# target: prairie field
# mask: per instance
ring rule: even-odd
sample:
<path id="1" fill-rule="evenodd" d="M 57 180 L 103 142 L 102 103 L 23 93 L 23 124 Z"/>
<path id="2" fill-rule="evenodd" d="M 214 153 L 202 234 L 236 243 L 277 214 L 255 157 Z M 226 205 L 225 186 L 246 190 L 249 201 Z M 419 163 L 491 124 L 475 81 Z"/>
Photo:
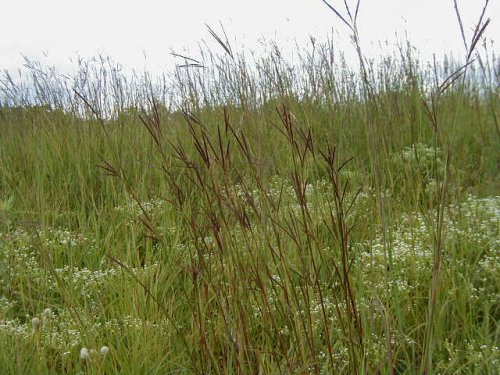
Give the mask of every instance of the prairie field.
<path id="1" fill-rule="evenodd" d="M 413 47 L 404 45 L 392 55 L 371 62 L 360 55 L 360 64 L 351 67 L 330 41 L 312 43 L 297 50 L 293 61 L 285 58 L 275 44 L 265 56 L 249 56 L 219 37 L 220 51 L 201 49 L 196 57 L 178 56 L 183 62 L 173 71 L 159 77 L 143 73 L 126 74 L 109 57 L 80 62 L 73 75 L 61 75 L 54 69 L 26 59 L 26 71 L 22 82 L 4 73 L 0 83 L 0 374 L 496 374 L 500 372 L 500 294 L 499 93 L 500 61 L 486 44 L 471 51 L 463 61 L 445 57 L 430 64 L 420 61 Z"/>

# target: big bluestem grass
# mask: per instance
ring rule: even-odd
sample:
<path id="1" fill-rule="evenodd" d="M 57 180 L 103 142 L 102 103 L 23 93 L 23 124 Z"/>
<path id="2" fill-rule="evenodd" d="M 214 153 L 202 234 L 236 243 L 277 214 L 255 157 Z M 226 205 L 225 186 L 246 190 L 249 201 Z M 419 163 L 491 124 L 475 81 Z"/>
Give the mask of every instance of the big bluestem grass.
<path id="1" fill-rule="evenodd" d="M 365 59 L 357 30 L 357 7 L 341 10 L 331 9 L 352 34 L 360 66 L 349 66 L 330 40 L 299 47 L 296 60 L 286 60 L 277 46 L 271 43 L 268 56 L 256 57 L 234 49 L 223 32 L 208 28 L 222 52 L 202 48 L 196 56 L 176 55 L 180 62 L 174 72 L 155 78 L 148 74 L 127 75 L 107 57 L 81 62 L 71 78 L 26 58 L 29 77 L 22 83 L 5 73 L 0 85 L 0 275 L 0 368 L 3 373 L 293 373 L 495 373 L 499 366 L 498 333 L 499 303 L 498 260 L 498 59 L 485 43 L 477 53 L 487 22 L 482 17 L 469 43 L 464 30 L 467 52 L 462 64 L 449 59 L 429 66 L 419 61 L 412 46 L 404 46 L 378 64 Z"/>

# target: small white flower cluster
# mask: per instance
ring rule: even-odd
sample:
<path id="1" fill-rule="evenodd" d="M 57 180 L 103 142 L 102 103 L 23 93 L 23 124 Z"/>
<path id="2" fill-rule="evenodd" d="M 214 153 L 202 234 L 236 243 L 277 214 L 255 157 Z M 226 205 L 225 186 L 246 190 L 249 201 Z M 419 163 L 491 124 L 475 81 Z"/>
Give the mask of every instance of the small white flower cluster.
<path id="1" fill-rule="evenodd" d="M 5 316 L 7 312 L 13 308 L 16 304 L 16 301 L 12 301 L 8 299 L 8 298 L 4 296 L 0 296 L 0 317 L 3 316 Z"/>
<path id="2" fill-rule="evenodd" d="M 418 173 L 423 178 L 423 182 L 427 189 L 436 189 L 436 178 L 443 175 L 445 169 L 444 156 L 442 150 L 436 147 L 419 143 L 404 148 L 402 151 L 394 153 L 391 157 L 392 162 L 397 170 L 412 174 Z"/>
<path id="3" fill-rule="evenodd" d="M 10 279 L 20 278 L 28 272 L 31 274 L 37 274 L 42 273 L 42 271 L 38 264 L 37 256 L 32 244 L 33 240 L 33 234 L 23 229 L 18 228 L 14 230 L 6 233 L 0 232 L 0 265 L 6 268 Z"/>
<path id="4" fill-rule="evenodd" d="M 366 249 L 360 251 L 357 263 L 364 271 L 359 273 L 364 283 L 380 295 L 397 290 L 402 293 L 407 293 L 420 285 L 425 285 L 431 274 L 434 250 L 433 237 L 433 223 L 428 221 L 436 217 L 435 213 L 429 212 L 427 219 L 420 211 L 409 214 L 403 214 L 397 224 L 391 228 L 391 240 L 385 244 L 381 235 L 363 244 L 355 244 L 354 248 L 360 247 Z M 483 299 L 496 300 L 497 291 L 494 281 L 500 271 L 497 260 L 500 253 L 499 227 L 500 197 L 480 198 L 469 196 L 461 204 L 451 206 L 445 211 L 444 222 L 444 240 L 443 259 L 451 269 L 456 268 L 458 273 L 463 265 L 464 257 L 468 257 L 479 266 L 480 272 L 476 272 L 475 284 L 470 287 L 471 298 L 481 295 Z M 397 277 L 390 280 L 391 290 L 387 290 L 387 281 L 380 275 L 386 275 L 385 270 L 392 260 L 392 275 Z M 470 248 L 470 256 L 465 252 Z"/>
<path id="5" fill-rule="evenodd" d="M 410 162 L 418 161 L 420 165 L 427 166 L 431 165 L 436 161 L 441 162 L 442 156 L 442 152 L 440 148 L 435 148 L 429 145 L 418 143 L 410 146 L 405 147 L 401 153 L 399 154 L 405 161 Z M 392 156 L 397 157 L 398 153 Z"/>
<path id="6" fill-rule="evenodd" d="M 123 205 L 117 206 L 113 209 L 122 214 L 126 218 L 125 222 L 128 226 L 136 223 L 138 217 L 144 215 L 144 211 L 149 215 L 156 216 L 162 213 L 165 209 L 166 203 L 164 200 L 157 198 L 144 201 L 139 203 L 135 201 L 130 201 Z"/>
<path id="7" fill-rule="evenodd" d="M 89 244 L 90 240 L 80 234 L 71 231 L 66 229 L 47 227 L 37 230 L 38 237 L 44 245 L 49 247 L 60 246 L 75 247 L 79 246 L 86 245 L 87 248 L 93 244 Z"/>
<path id="8" fill-rule="evenodd" d="M 62 279 L 66 280 L 68 287 L 79 291 L 80 295 L 90 300 L 98 291 L 97 286 L 116 277 L 118 274 L 122 274 L 122 271 L 115 268 L 110 268 L 99 270 L 91 270 L 87 268 L 81 268 L 67 266 L 55 269 L 55 273 Z M 58 287 L 55 284 L 54 287 Z"/>
<path id="9" fill-rule="evenodd" d="M 477 342 L 474 340 L 467 340 L 460 345 L 446 340 L 444 345 L 448 353 L 448 361 L 443 367 L 449 371 L 455 373 L 497 373 L 500 368 L 500 348 L 496 345 L 489 343 L 488 344 Z"/>
<path id="10" fill-rule="evenodd" d="M 0 331 L 6 332 L 24 339 L 28 339 L 30 332 L 28 327 L 26 324 L 22 324 L 19 320 L 20 319 L 12 319 L 8 320 L 0 320 Z"/>

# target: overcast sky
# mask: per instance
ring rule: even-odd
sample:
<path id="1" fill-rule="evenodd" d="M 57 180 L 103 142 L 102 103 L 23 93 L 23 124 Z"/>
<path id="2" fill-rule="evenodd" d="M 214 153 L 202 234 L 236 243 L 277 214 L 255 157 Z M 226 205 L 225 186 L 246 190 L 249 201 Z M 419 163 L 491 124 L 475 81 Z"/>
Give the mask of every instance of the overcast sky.
<path id="1" fill-rule="evenodd" d="M 334 30 L 334 40 L 340 49 L 349 50 L 347 33 L 333 13 L 319 0 L 177 0 L 1 0 L 2 19 L 0 23 L 0 69 L 16 69 L 23 64 L 22 54 L 62 68 L 70 66 L 70 58 L 75 58 L 77 54 L 84 57 L 100 54 L 110 55 L 115 61 L 136 69 L 146 68 L 153 70 L 167 69 L 172 63 L 171 50 L 181 53 L 188 51 L 194 56 L 200 40 L 211 40 L 205 23 L 219 31 L 222 22 L 230 39 L 238 50 L 245 48 L 259 51 L 260 39 L 273 40 L 285 48 L 306 42 L 311 35 L 320 40 Z M 359 19 L 360 34 L 368 53 L 377 53 L 377 41 L 387 40 L 394 44 L 396 34 L 404 40 L 406 31 L 411 42 L 420 50 L 423 57 L 427 58 L 435 53 L 439 56 L 450 50 L 459 55 L 463 53 L 463 47 L 453 7 L 453 0 L 362 0 Z M 458 0 L 468 37 L 482 9 L 483 0 Z M 497 40 L 500 35 L 500 0 L 491 0 L 487 16 L 493 18 L 487 33 L 489 39 Z M 343 0 L 332 0 L 333 4 L 340 6 Z M 355 0 L 347 1 L 354 4 Z"/>

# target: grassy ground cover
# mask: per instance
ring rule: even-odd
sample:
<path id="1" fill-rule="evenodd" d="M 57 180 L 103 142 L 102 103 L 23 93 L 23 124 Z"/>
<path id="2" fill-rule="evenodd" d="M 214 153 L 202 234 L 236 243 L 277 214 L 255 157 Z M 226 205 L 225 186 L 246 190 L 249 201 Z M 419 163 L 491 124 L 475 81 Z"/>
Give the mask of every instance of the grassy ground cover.
<path id="1" fill-rule="evenodd" d="M 127 79 L 105 58 L 83 64 L 69 81 L 48 68 L 29 62 L 31 77 L 29 86 L 17 85 L 4 76 L 1 95 L 9 107 L 0 108 L 0 373 L 248 374 L 413 373 L 468 374 L 495 374 L 500 368 L 499 333 L 499 193 L 498 60 L 488 53 L 465 69 L 448 61 L 431 66 L 420 63 L 409 48 L 377 64 L 364 60 L 361 70 L 349 68 L 330 43 L 314 42 L 299 52 L 296 62 L 285 61 L 276 47 L 269 55 L 250 62 L 221 39 L 225 51 L 220 55 L 207 51 L 158 81 L 146 75 Z"/>

